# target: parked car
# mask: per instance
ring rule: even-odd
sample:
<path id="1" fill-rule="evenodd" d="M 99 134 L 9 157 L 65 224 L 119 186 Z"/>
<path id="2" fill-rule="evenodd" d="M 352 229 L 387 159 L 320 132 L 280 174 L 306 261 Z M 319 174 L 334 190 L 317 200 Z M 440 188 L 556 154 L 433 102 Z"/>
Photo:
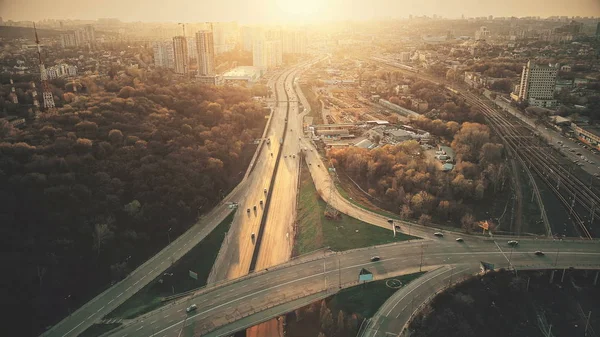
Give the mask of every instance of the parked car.
<path id="1" fill-rule="evenodd" d="M 509 242 L 508 240 L 508 245 L 511 246 L 517 246 L 519 242 L 515 240 L 510 240 Z"/>
<path id="2" fill-rule="evenodd" d="M 456 241 L 458 242 L 462 242 L 465 241 L 461 238 L 456 238 Z"/>
<path id="3" fill-rule="evenodd" d="M 380 261 L 380 257 L 378 256 L 373 256 L 371 259 L 372 262 Z"/>
<path id="4" fill-rule="evenodd" d="M 189 313 L 193 311 L 197 310 L 197 306 L 196 304 L 192 304 L 192 305 L 187 308 L 186 307 L 186 312 Z"/>
<path id="5" fill-rule="evenodd" d="M 439 237 L 443 237 L 445 235 L 441 232 L 435 232 L 434 235 Z"/>

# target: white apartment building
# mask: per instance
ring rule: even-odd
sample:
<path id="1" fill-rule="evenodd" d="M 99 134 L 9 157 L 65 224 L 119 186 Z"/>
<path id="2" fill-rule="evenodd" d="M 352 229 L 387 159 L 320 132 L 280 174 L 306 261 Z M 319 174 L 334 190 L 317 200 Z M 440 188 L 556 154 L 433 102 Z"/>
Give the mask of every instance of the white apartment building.
<path id="1" fill-rule="evenodd" d="M 282 52 L 285 53 L 302 54 L 306 54 L 307 40 L 307 36 L 306 32 L 302 31 L 287 31 L 282 33 Z"/>
<path id="2" fill-rule="evenodd" d="M 186 37 L 182 36 L 175 36 L 173 39 L 174 61 L 174 67 L 175 73 L 180 74 L 188 74 L 188 45 L 186 39 Z"/>
<path id="3" fill-rule="evenodd" d="M 65 64 L 59 64 L 45 69 L 46 71 L 46 75 L 48 79 L 54 79 L 64 77 L 72 77 L 77 75 L 77 66 Z"/>
<path id="4" fill-rule="evenodd" d="M 475 33 L 475 40 L 484 40 L 489 38 L 491 34 L 487 27 L 483 26 L 482 25 Z"/>
<path id="5" fill-rule="evenodd" d="M 510 96 L 515 100 L 522 101 L 527 101 L 530 106 L 537 106 L 547 108 L 556 107 L 556 101 L 554 98 L 554 93 L 556 85 L 557 67 L 551 65 L 547 66 L 533 64 L 529 60 L 527 65 L 523 67 L 520 83 L 516 90 L 517 91 Z"/>
<path id="6" fill-rule="evenodd" d="M 169 41 L 163 42 L 153 42 L 154 60 L 155 66 L 172 69 L 174 68 L 174 57 L 173 42 Z"/>
<path id="7" fill-rule="evenodd" d="M 214 54 L 215 54 L 213 35 L 212 31 L 205 30 L 196 32 L 196 45 L 197 49 L 198 61 L 198 75 L 203 76 L 214 76 L 215 74 Z"/>

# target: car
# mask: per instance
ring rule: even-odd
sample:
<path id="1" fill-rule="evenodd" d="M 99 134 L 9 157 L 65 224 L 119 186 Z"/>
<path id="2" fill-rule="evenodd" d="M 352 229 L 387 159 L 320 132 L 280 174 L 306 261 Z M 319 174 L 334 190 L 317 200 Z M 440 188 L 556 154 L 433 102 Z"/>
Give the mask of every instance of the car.
<path id="1" fill-rule="evenodd" d="M 510 240 L 509 242 L 508 240 L 508 245 L 510 246 L 514 246 L 518 245 L 519 242 L 515 240 Z"/>
<path id="2" fill-rule="evenodd" d="M 284 158 L 287 158 L 287 155 L 284 155 Z"/>
<path id="3" fill-rule="evenodd" d="M 435 232 L 434 235 L 439 237 L 443 237 L 445 235 L 441 232 Z"/>
<path id="4" fill-rule="evenodd" d="M 196 304 L 192 304 L 192 305 L 187 308 L 186 307 L 186 312 L 189 313 L 194 311 L 197 310 L 197 306 Z"/>
<path id="5" fill-rule="evenodd" d="M 372 262 L 380 261 L 381 258 L 378 256 L 373 256 L 371 259 Z"/>
<path id="6" fill-rule="evenodd" d="M 263 200 L 260 200 L 260 205 L 263 205 Z"/>
<path id="7" fill-rule="evenodd" d="M 465 241 L 461 238 L 456 238 L 456 242 L 462 242 Z"/>
<path id="8" fill-rule="evenodd" d="M 581 156 L 582 154 L 579 152 L 576 153 L 577 156 Z"/>
<path id="9" fill-rule="evenodd" d="M 264 189 L 264 193 L 266 194 L 267 193 L 267 189 L 265 187 Z"/>
<path id="10" fill-rule="evenodd" d="M 255 206 L 254 204 L 253 209 L 256 210 L 257 208 L 256 204 Z"/>
<path id="11" fill-rule="evenodd" d="M 318 167 L 320 167 L 320 164 L 318 164 Z"/>
<path id="12" fill-rule="evenodd" d="M 545 255 L 541 250 L 540 252 L 539 250 L 535 252 L 535 255 L 540 256 L 544 256 Z"/>
<path id="13" fill-rule="evenodd" d="M 249 209 L 248 207 L 247 212 L 250 213 L 250 208 Z"/>
<path id="14" fill-rule="evenodd" d="M 253 239 L 254 241 L 255 237 L 255 233 L 251 233 L 251 239 Z"/>
<path id="15" fill-rule="evenodd" d="M 271 153 L 271 158 L 273 155 L 273 153 Z"/>

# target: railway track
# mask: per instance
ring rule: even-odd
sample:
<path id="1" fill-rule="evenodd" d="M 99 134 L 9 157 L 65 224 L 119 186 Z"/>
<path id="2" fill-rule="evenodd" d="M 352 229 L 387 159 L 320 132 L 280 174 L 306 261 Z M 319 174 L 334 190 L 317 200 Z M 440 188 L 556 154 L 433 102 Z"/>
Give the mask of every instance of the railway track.
<path id="1" fill-rule="evenodd" d="M 562 163 L 554 156 L 550 152 L 555 150 L 551 146 L 543 145 L 533 132 L 519 120 L 512 120 L 487 105 L 472 93 L 460 94 L 473 106 L 479 108 L 485 116 L 492 128 L 519 157 L 527 166 L 538 174 L 566 207 L 577 226 L 575 229 L 580 237 L 593 238 L 587 227 L 586 222 L 575 208 L 576 203 L 592 214 L 589 223 L 593 223 L 593 218 L 598 215 L 600 209 L 596 209 L 596 204 L 600 205 L 598 194 L 593 191 L 578 178 L 564 168 Z"/>
<path id="2" fill-rule="evenodd" d="M 600 215 L 600 192 L 590 184 L 588 185 L 571 172 L 572 163 L 561 163 L 560 157 L 556 155 L 552 147 L 540 141 L 532 130 L 519 119 L 514 120 L 510 119 L 510 115 L 504 112 L 500 112 L 486 104 L 478 97 L 471 93 L 457 90 L 449 86 L 445 81 L 408 69 L 390 63 L 383 59 L 370 59 L 376 62 L 438 85 L 444 85 L 447 90 L 463 97 L 473 106 L 480 109 L 485 116 L 490 126 L 518 156 L 529 168 L 533 169 L 555 194 L 566 207 L 575 224 L 575 231 L 581 238 L 593 238 L 588 228 Z M 581 210 L 590 214 L 589 220 L 582 216 Z M 569 169 L 564 167 L 568 165 Z"/>

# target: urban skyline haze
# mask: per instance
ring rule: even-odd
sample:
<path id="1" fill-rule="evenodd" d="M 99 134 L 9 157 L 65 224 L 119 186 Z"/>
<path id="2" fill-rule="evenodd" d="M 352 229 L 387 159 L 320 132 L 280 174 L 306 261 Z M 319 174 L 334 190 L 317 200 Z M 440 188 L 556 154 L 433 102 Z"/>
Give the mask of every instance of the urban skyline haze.
<path id="1" fill-rule="evenodd" d="M 165 1 L 153 0 L 132 0 L 128 1 L 110 0 L 99 1 L 81 0 L 76 2 L 64 0 L 47 1 L 43 0 L 0 0 L 0 12 L 4 20 L 16 20 L 73 19 L 94 20 L 100 18 L 117 18 L 123 21 L 172 22 L 185 21 L 190 22 L 213 21 L 238 21 L 244 23 L 305 23 L 325 21 L 377 19 L 427 15 L 431 16 L 436 15 L 448 18 L 489 16 L 569 16 L 600 16 L 600 0 L 547 1 L 543 0 L 520 1 L 516 0 L 497 1 L 487 0 L 449 0 L 445 1 L 423 0 L 374 0 L 370 1 L 342 0 L 223 0 L 216 2 L 209 2 L 186 0 L 174 0 L 165 5 Z"/>

